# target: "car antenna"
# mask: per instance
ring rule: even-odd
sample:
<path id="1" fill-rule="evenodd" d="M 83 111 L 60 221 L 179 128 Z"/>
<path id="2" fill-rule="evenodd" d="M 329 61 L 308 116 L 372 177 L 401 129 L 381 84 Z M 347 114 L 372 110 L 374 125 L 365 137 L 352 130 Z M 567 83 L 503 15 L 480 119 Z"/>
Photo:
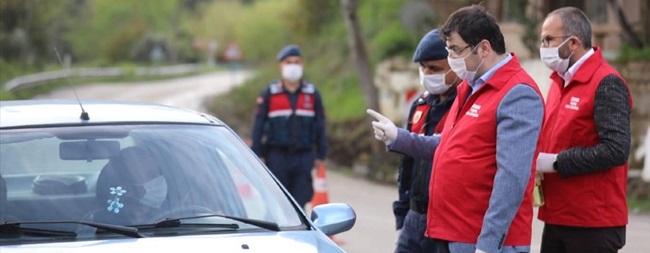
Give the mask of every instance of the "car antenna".
<path id="1" fill-rule="evenodd" d="M 89 120 L 89 114 L 85 111 L 81 102 L 73 85 L 71 80 L 69 68 L 66 68 L 64 64 L 56 47 L 53 47 L 53 48 L 60 63 L 63 69 L 66 70 L 66 74 L 68 81 L 69 84 L 72 89 L 73 92 L 80 107 L 82 112 L 81 111 L 80 119 L 85 121 Z"/>

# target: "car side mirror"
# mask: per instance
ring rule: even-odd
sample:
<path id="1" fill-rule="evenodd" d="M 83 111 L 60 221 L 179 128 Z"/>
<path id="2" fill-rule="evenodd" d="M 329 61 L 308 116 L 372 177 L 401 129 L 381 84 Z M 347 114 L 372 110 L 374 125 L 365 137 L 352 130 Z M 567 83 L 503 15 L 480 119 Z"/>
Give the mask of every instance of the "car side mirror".
<path id="1" fill-rule="evenodd" d="M 344 232 L 350 230 L 354 225 L 356 221 L 356 214 L 352 208 L 349 205 L 341 203 L 331 203 L 329 204 L 324 204 L 314 207 L 311 214 L 311 219 L 316 227 L 317 227 L 324 233 L 329 236 Z"/>

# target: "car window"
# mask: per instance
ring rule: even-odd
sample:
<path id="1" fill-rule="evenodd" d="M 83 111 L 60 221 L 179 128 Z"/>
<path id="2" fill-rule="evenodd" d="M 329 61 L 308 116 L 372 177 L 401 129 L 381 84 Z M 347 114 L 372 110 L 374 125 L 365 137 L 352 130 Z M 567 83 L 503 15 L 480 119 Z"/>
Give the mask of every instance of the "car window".
<path id="1" fill-rule="evenodd" d="M 168 218 L 177 218 L 209 214 L 220 214 L 272 222 L 281 227 L 294 227 L 303 225 L 301 218 L 287 196 L 254 155 L 231 130 L 222 126 L 182 124 L 135 124 L 127 125 L 71 126 L 2 130 L 0 134 L 0 173 L 7 186 L 7 203 L 0 203 L 7 208 L 0 209 L 0 219 L 5 220 L 32 221 L 59 220 L 88 221 L 131 226 L 149 224 Z M 33 224 L 29 226 L 80 232 L 79 224 L 63 224 L 45 225 Z M 240 223 L 240 229 L 260 229 L 253 225 Z"/>

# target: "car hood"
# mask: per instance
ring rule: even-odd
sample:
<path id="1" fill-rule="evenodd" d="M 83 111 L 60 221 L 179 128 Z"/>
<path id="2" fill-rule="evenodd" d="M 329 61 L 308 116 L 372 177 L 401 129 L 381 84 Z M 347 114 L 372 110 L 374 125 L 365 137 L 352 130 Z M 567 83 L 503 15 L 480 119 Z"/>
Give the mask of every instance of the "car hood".
<path id="1" fill-rule="evenodd" d="M 278 232 L 238 234 L 159 237 L 132 239 L 119 239 L 53 243 L 0 246 L 0 252 L 4 253 L 17 252 L 44 252 L 89 253 L 104 252 L 108 253 L 123 252 L 154 252 L 158 253 L 171 252 L 181 252 L 191 250 L 191 252 L 218 252 L 222 253 L 239 252 L 253 253 L 258 252 L 298 252 L 302 253 L 319 252 L 345 252 L 334 243 L 321 233 L 317 231 L 298 231 L 294 232 Z"/>

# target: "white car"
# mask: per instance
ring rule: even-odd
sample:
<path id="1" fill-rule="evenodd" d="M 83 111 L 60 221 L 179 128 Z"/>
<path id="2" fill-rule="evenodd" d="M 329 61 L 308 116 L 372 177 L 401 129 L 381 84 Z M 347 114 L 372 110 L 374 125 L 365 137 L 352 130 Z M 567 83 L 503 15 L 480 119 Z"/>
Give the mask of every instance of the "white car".
<path id="1" fill-rule="evenodd" d="M 315 207 L 309 218 L 257 157 L 230 128 L 213 116 L 180 108 L 152 104 L 100 101 L 27 100 L 0 102 L 0 252 L 179 252 L 345 252 L 327 237 L 351 229 L 357 219 L 354 211 L 346 204 L 326 204 Z"/>

